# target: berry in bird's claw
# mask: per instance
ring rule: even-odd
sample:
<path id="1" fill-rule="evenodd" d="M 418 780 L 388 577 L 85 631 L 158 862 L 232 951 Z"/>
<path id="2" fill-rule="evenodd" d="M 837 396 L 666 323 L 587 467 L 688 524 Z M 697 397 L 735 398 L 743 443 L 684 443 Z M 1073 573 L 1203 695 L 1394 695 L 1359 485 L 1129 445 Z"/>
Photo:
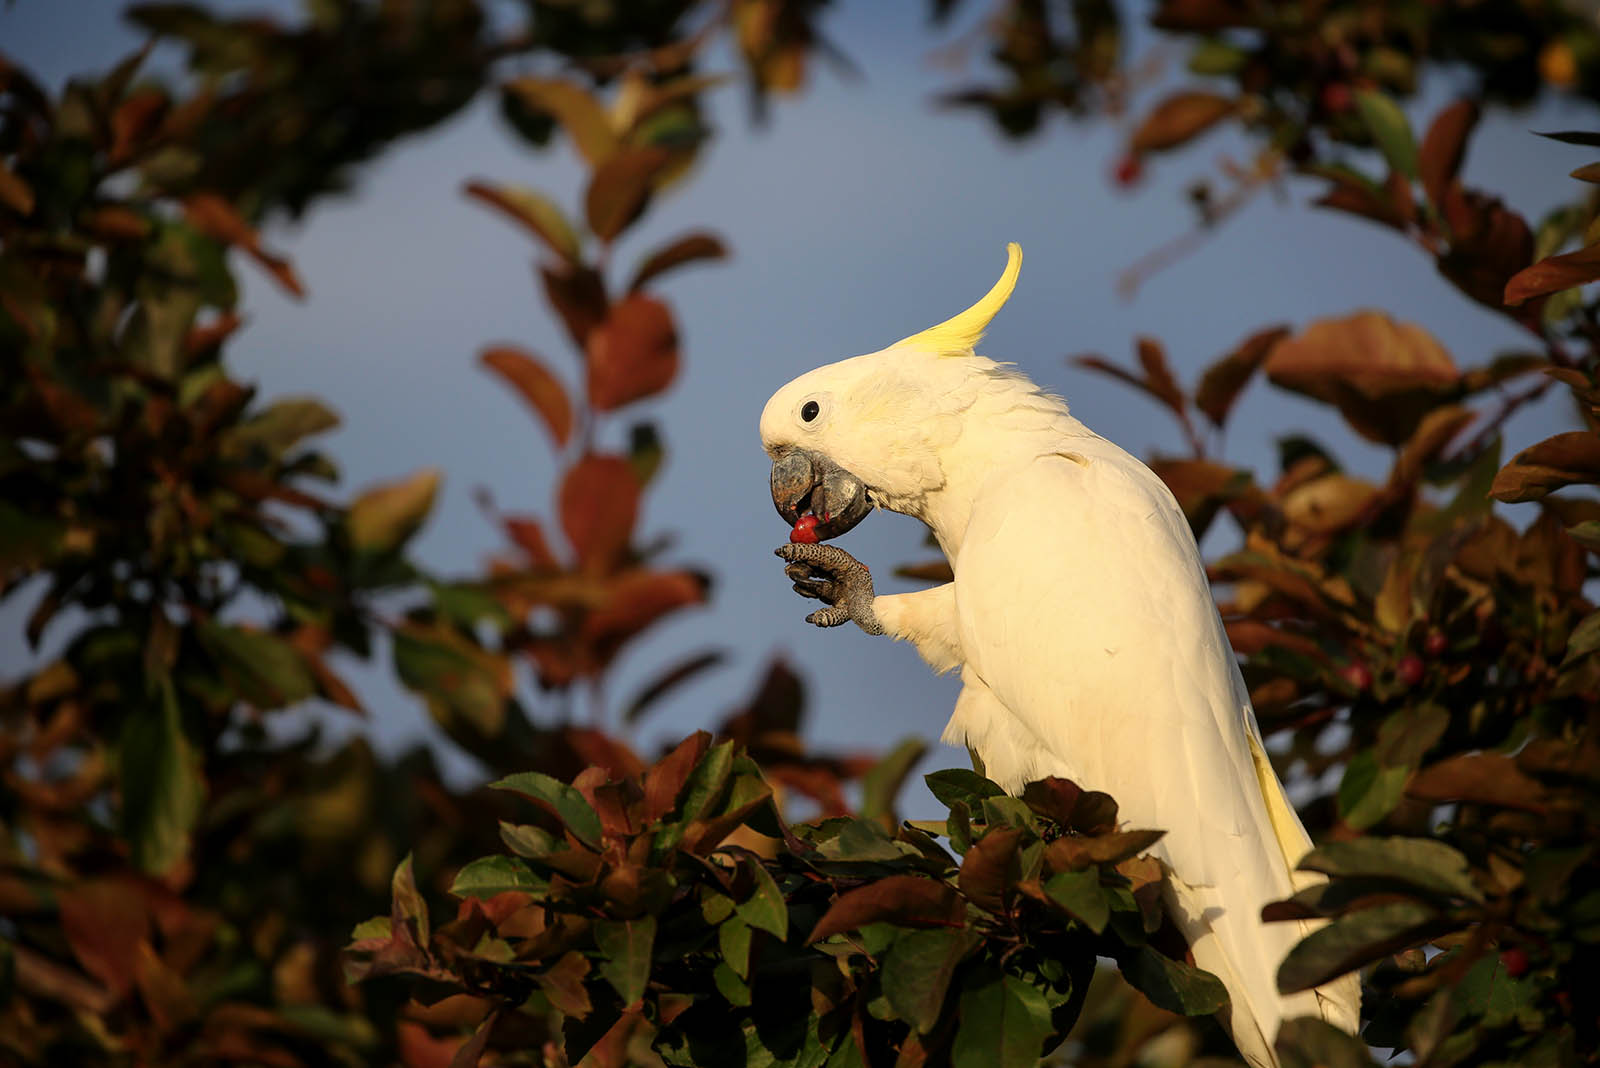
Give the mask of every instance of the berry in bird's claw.
<path id="1" fill-rule="evenodd" d="M 789 536 L 790 543 L 796 543 L 813 544 L 818 542 L 819 538 L 815 531 L 819 521 L 815 515 L 807 514 L 798 518 Z"/>

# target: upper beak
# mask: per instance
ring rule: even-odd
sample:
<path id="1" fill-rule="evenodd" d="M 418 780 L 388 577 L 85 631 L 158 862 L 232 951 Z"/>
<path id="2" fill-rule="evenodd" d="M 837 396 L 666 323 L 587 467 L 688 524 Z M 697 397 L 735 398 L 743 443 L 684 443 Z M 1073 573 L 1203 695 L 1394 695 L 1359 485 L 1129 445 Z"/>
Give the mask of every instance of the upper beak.
<path id="1" fill-rule="evenodd" d="M 818 523 L 814 530 L 820 541 L 844 533 L 860 522 L 872 509 L 864 484 L 852 474 L 823 455 L 800 448 L 787 448 L 775 456 L 771 478 L 772 497 L 777 510 L 792 527 L 802 515 L 809 513 L 817 517 Z"/>

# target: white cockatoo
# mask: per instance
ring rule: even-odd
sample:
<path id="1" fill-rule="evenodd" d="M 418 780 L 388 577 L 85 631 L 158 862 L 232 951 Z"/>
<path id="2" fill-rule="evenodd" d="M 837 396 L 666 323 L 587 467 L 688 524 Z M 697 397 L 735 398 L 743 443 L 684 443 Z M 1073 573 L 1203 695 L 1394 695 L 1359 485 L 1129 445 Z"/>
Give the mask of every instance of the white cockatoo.
<path id="1" fill-rule="evenodd" d="M 1005 273 L 981 300 L 955 317 L 882 350 L 814 369 L 777 390 L 761 414 L 760 435 L 772 462 L 773 501 L 803 540 L 836 537 L 877 506 L 916 517 L 932 530 L 955 575 L 953 582 L 919 592 L 875 596 L 868 570 L 837 546 L 800 543 L 778 549 L 799 592 L 830 605 L 807 619 L 820 627 L 854 621 L 866 632 L 910 641 L 934 671 L 959 671 L 963 687 L 942 738 L 974 749 L 992 779 L 1012 793 L 1038 777 L 1059 776 L 1115 796 L 1125 822 L 1168 832 L 1152 851 L 1168 868 L 1166 904 L 1201 967 L 1220 977 L 1231 997 L 1223 1021 L 1252 1066 L 1277 1066 L 1273 1042 L 1282 1020 L 1315 1014 L 1354 1034 L 1359 1022 L 1359 987 L 1353 974 L 1313 991 L 1284 996 L 1276 989 L 1277 968 L 1309 926 L 1261 921 L 1261 907 L 1318 878 L 1294 870 L 1311 843 L 1264 751 L 1249 696 L 1212 597 L 1193 534 L 1171 492 L 1148 467 L 1071 416 L 1066 404 L 1004 365 L 974 354 L 974 345 L 1016 285 L 1022 251 L 1011 243 Z"/>

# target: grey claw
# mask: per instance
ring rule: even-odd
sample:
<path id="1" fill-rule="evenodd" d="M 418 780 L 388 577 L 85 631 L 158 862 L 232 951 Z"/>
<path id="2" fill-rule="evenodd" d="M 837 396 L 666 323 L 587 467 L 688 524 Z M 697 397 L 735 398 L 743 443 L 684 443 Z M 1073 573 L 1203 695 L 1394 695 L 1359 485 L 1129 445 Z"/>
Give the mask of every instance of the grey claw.
<path id="1" fill-rule="evenodd" d="M 784 571 L 800 595 L 821 600 L 830 607 L 812 613 L 805 618 L 818 627 L 834 627 L 853 620 L 870 634 L 882 634 L 883 630 L 872 610 L 874 591 L 870 570 L 844 550 L 834 545 L 818 543 L 788 543 L 777 548 L 774 554 L 789 562 Z"/>

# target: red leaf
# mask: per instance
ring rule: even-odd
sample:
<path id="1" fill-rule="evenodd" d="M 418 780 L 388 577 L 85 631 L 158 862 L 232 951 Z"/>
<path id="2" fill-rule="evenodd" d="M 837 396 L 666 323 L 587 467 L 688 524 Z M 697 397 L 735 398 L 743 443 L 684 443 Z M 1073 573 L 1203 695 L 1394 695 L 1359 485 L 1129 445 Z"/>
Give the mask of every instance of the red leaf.
<path id="1" fill-rule="evenodd" d="M 649 255 L 639 266 L 628 287 L 629 291 L 637 291 L 648 281 L 679 266 L 700 260 L 725 258 L 728 252 L 720 239 L 711 234 L 698 232 L 686 235 Z"/>
<path id="2" fill-rule="evenodd" d="M 1570 253 L 1549 257 L 1521 270 L 1511 277 L 1505 286 L 1503 299 L 1506 305 L 1517 306 L 1529 299 L 1582 285 L 1600 279 L 1600 245 L 1593 245 Z"/>
<path id="3" fill-rule="evenodd" d="M 913 875 L 891 875 L 847 892 L 838 898 L 808 936 L 807 943 L 814 943 L 835 934 L 858 929 L 871 923 L 886 922 L 905 927 L 956 927 L 962 924 L 963 910 L 956 891 L 943 881 Z"/>
<path id="4" fill-rule="evenodd" d="M 640 487 L 631 467 L 623 457 L 589 454 L 567 471 L 559 493 L 559 511 L 562 528 L 575 552 L 581 569 L 593 573 L 609 573 L 618 566 L 626 552 L 638 511 Z"/>
<path id="5" fill-rule="evenodd" d="M 591 402 L 598 411 L 609 411 L 664 390 L 672 382 L 678 367 L 678 350 L 676 330 L 670 310 L 660 300 L 641 294 L 631 294 L 611 308 L 609 316 L 590 334 L 586 348 L 588 359 L 588 388 Z"/>
<path id="6" fill-rule="evenodd" d="M 651 821 L 660 819 L 675 807 L 677 798 L 693 769 L 710 746 L 711 737 L 706 731 L 698 731 L 685 739 L 646 772 L 644 780 L 644 818 Z"/>
<path id="7" fill-rule="evenodd" d="M 236 210 L 228 201 L 213 193 L 195 193 L 183 201 L 186 215 L 196 228 L 219 241 L 239 247 L 252 257 L 288 291 L 297 297 L 304 297 L 305 292 L 290 262 L 285 258 L 269 252 L 262 246 L 257 232 Z"/>
<path id="8" fill-rule="evenodd" d="M 582 632 L 584 639 L 593 645 L 600 661 L 608 661 L 625 642 L 664 615 L 685 606 L 702 603 L 706 597 L 704 581 L 690 572 L 666 572 L 632 571 L 619 576 L 607 586 L 604 600 L 585 616 Z"/>
<path id="9" fill-rule="evenodd" d="M 1002 911 L 1020 875 L 1017 857 L 1022 832 L 1009 826 L 992 829 L 972 845 L 964 856 L 958 879 L 961 891 L 973 903 L 992 912 Z"/>
<path id="10" fill-rule="evenodd" d="M 561 565 L 549 547 L 541 524 L 531 517 L 509 516 L 502 521 L 507 534 L 522 550 L 534 568 L 541 570 L 558 570 Z"/>
<path id="11" fill-rule="evenodd" d="M 130 93 L 117 107 L 111 118 L 112 144 L 107 161 L 115 166 L 126 162 L 160 125 L 167 112 L 170 101 L 165 91 L 157 88 L 145 87 Z"/>
<path id="12" fill-rule="evenodd" d="M 609 306 L 603 280 L 599 273 L 586 266 L 564 266 L 558 268 L 540 266 L 540 273 L 548 299 L 561 317 L 573 342 L 581 348 L 586 346 L 591 332 L 605 320 Z"/>
<path id="13" fill-rule="evenodd" d="M 149 931 L 149 918 L 146 899 L 137 886 L 123 881 L 99 880 L 76 884 L 60 892 L 58 898 L 62 931 L 77 960 L 89 974 L 100 980 L 120 997 L 127 995 L 137 981 L 141 947 L 146 943 Z"/>
<path id="14" fill-rule="evenodd" d="M 1420 178 L 1430 200 L 1436 207 L 1443 203 L 1446 191 L 1459 172 L 1468 141 L 1480 115 L 1477 103 L 1463 98 L 1442 110 L 1433 120 L 1423 140 L 1419 155 Z"/>
<path id="15" fill-rule="evenodd" d="M 1455 756 L 1420 770 L 1405 789 L 1412 798 L 1439 803 L 1459 801 L 1522 809 L 1538 813 L 1545 811 L 1546 794 L 1543 786 L 1520 769 L 1512 757 L 1497 753 L 1479 752 Z"/>
<path id="16" fill-rule="evenodd" d="M 510 384 L 543 419 L 559 446 L 565 446 L 571 434 L 573 419 L 572 406 L 561 383 L 538 358 L 520 349 L 510 346 L 495 346 L 487 349 L 480 355 L 480 362 Z"/>

